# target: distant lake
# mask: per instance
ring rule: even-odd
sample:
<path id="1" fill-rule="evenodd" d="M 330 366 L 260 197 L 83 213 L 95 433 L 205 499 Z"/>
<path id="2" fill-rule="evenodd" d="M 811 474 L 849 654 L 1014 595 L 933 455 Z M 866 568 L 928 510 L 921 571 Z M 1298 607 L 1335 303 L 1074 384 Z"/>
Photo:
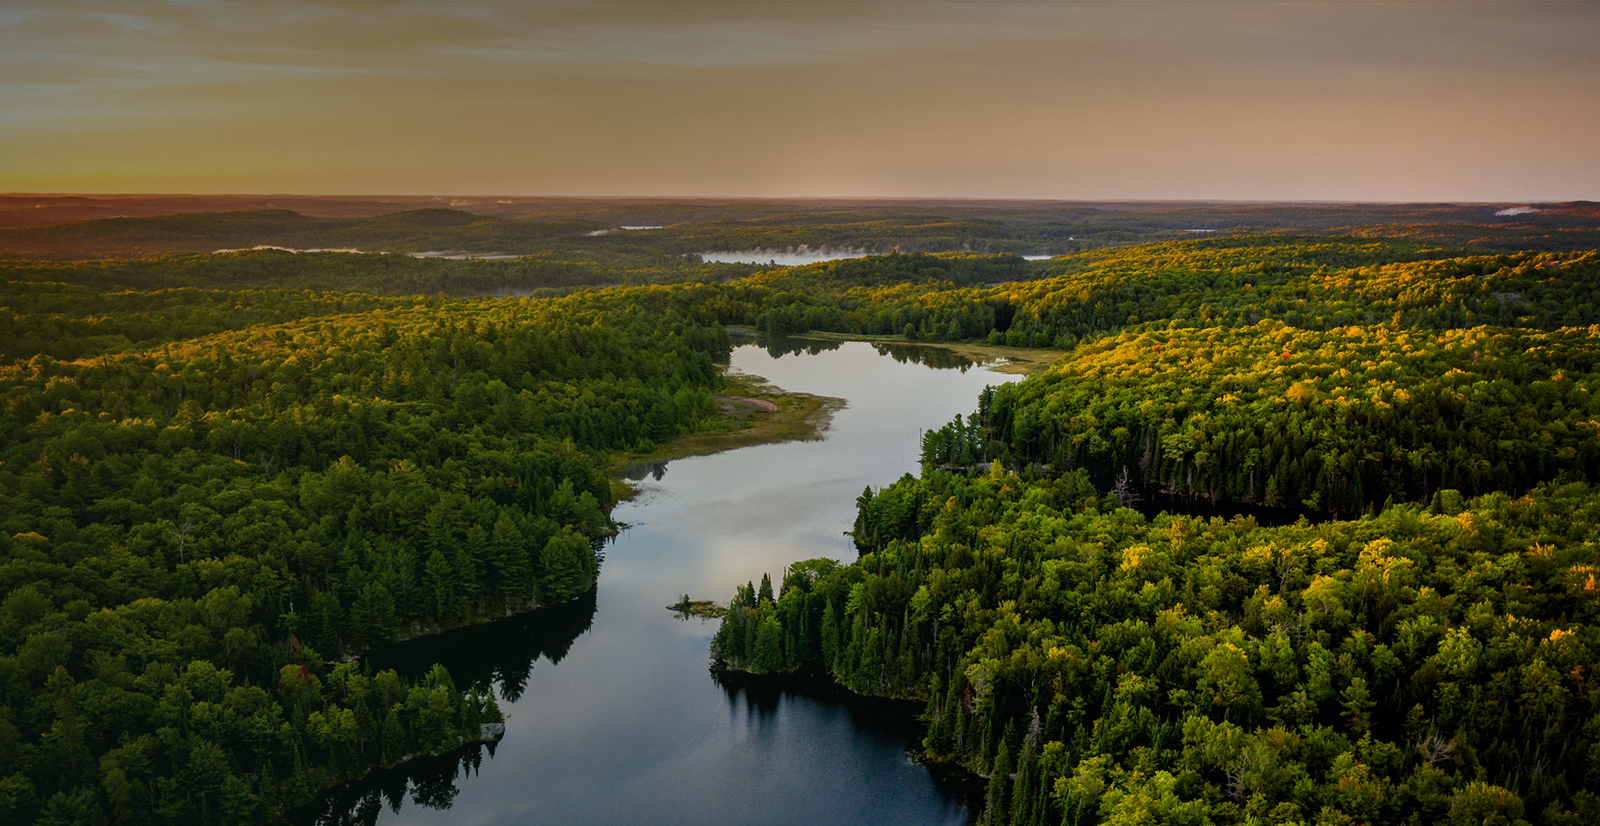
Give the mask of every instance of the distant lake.
<path id="1" fill-rule="evenodd" d="M 701 260 L 708 263 L 735 263 L 764 264 L 775 263 L 780 266 L 797 266 L 832 260 L 855 258 L 884 254 L 865 250 L 833 249 L 826 248 L 815 250 L 802 247 L 784 250 L 760 249 L 734 252 L 724 251 L 700 252 Z M 1046 260 L 1056 256 L 1048 254 L 1023 254 L 1025 260 Z"/>
<path id="2" fill-rule="evenodd" d="M 495 252 L 428 251 L 400 253 L 415 258 L 436 258 L 452 260 L 487 260 L 492 261 L 511 260 L 526 257 L 522 254 L 514 254 Z M 355 248 L 323 248 L 301 249 L 272 245 L 258 245 L 250 248 L 226 249 L 215 250 L 212 254 L 222 254 L 271 250 L 295 253 L 335 253 L 388 255 L 393 253 L 360 250 Z"/>
<path id="3" fill-rule="evenodd" d="M 324 824 L 736 824 L 959 825 L 973 820 L 967 796 L 940 783 L 906 756 L 917 735 L 916 705 L 854 698 L 814 687 L 719 681 L 709 672 L 708 646 L 718 622 L 677 618 L 665 608 L 686 594 L 727 604 L 736 587 L 770 573 L 777 583 L 790 562 L 818 557 L 852 561 L 857 556 L 845 532 L 853 525 L 856 496 L 919 470 L 921 433 L 974 410 L 983 387 L 1017 381 L 939 348 L 793 339 L 736 347 L 730 369 L 767 378 L 777 387 L 847 400 L 821 441 L 763 445 L 632 469 L 642 493 L 612 514 L 628 526 L 606 549 L 596 597 L 373 653 L 373 664 L 415 675 L 436 661 L 445 663 L 461 686 L 493 687 L 508 717 L 506 738 L 497 745 L 420 761 L 343 788 L 299 820 Z"/>
<path id="4" fill-rule="evenodd" d="M 768 249 L 760 249 L 741 251 L 718 251 L 704 252 L 700 254 L 702 261 L 709 263 L 737 263 L 766 264 L 774 262 L 781 266 L 798 266 L 825 261 L 864 257 L 875 253 L 862 249 L 858 250 L 822 248 L 814 250 L 805 247 L 784 250 Z"/>
<path id="5" fill-rule="evenodd" d="M 477 260 L 494 261 L 515 260 L 526 256 L 519 254 L 511 254 L 494 252 L 484 253 L 464 253 L 439 251 L 407 253 L 413 258 L 435 258 L 451 260 Z"/>

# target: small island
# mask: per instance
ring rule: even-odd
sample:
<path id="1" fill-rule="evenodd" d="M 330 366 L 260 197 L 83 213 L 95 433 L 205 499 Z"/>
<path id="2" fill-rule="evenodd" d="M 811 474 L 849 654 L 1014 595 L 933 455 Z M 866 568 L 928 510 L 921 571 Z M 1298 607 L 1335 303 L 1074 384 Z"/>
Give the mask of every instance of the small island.
<path id="1" fill-rule="evenodd" d="M 667 606 L 667 609 L 674 612 L 682 619 L 686 619 L 691 616 L 699 617 L 703 619 L 719 619 L 725 616 L 729 610 L 725 607 L 719 606 L 712 600 L 693 600 L 685 593 L 677 604 Z"/>

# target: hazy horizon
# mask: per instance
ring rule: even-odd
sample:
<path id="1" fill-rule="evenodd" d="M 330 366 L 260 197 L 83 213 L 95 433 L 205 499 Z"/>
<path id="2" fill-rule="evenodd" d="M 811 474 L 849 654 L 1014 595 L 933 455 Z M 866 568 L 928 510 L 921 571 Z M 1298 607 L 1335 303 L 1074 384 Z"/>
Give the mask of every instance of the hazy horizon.
<path id="1" fill-rule="evenodd" d="M 1097 198 L 993 197 L 980 195 L 926 196 L 803 194 L 799 195 L 683 194 L 645 195 L 634 194 L 602 195 L 576 193 L 520 194 L 497 193 L 475 194 L 419 192 L 325 192 L 167 191 L 123 192 L 65 191 L 1 191 L 0 198 L 88 198 L 93 199 L 136 198 L 267 198 L 336 200 L 347 199 L 381 203 L 381 199 L 426 200 L 441 202 L 444 207 L 476 206 L 540 201 L 659 202 L 705 202 L 846 203 L 911 203 L 1040 204 L 1103 205 L 1220 205 L 1411 206 L 1437 204 L 1464 206 L 1491 206 L 1517 204 L 1543 204 L 1596 203 L 1590 198 L 1469 200 L 1465 199 L 1401 200 L 1318 199 L 1180 198 Z"/>
<path id="2" fill-rule="evenodd" d="M 1551 0 L 1463 2 L 661 2 L 166 3 L 125 0 L 67 5 L 0 1 L 0 190 L 21 194 L 140 193 L 349 195 L 358 192 L 449 193 L 451 197 L 805 198 L 1284 203 L 1502 203 L 1586 200 L 1600 197 L 1600 49 L 1600 3 Z"/>

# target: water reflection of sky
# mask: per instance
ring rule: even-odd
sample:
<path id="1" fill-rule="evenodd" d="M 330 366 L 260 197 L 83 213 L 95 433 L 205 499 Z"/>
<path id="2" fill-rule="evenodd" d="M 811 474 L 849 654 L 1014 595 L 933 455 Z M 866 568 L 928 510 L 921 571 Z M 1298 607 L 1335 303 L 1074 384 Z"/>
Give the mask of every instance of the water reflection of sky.
<path id="1" fill-rule="evenodd" d="M 820 698 L 779 693 L 759 700 L 718 686 L 708 673 L 707 648 L 715 623 L 677 619 L 664 608 L 684 594 L 726 602 L 738 584 L 780 574 L 788 562 L 815 557 L 854 558 L 845 532 L 854 520 L 854 500 L 867 485 L 881 486 L 917 468 L 921 432 L 972 411 L 981 388 L 1017 378 L 981 369 L 931 369 L 915 361 L 885 357 L 869 344 L 852 342 L 802 355 L 744 345 L 733 352 L 730 369 L 767 378 L 778 388 L 846 399 L 823 441 L 767 445 L 671 462 L 655 480 L 649 468 L 640 474 L 647 495 L 618 507 L 615 517 L 631 526 L 607 548 L 593 622 L 578 634 L 557 664 L 539 658 L 530 669 L 502 669 L 527 680 L 520 699 L 502 704 L 508 715 L 508 736 L 471 776 L 464 776 L 448 810 L 407 804 L 397 813 L 383 807 L 377 822 L 474 824 L 587 823 L 596 824 L 963 823 L 966 809 L 905 757 L 906 734 L 896 722 Z"/>
<path id="2" fill-rule="evenodd" d="M 783 250 L 769 249 L 760 249 L 740 251 L 711 251 L 700 253 L 701 261 L 708 263 L 740 263 L 760 265 L 775 264 L 781 266 L 798 266 L 827 261 L 863 257 L 882 253 L 865 250 L 835 249 L 823 249 L 813 250 L 802 247 Z M 1055 256 L 1050 254 L 1025 254 L 1020 257 L 1030 261 L 1047 260 Z"/>
<path id="3" fill-rule="evenodd" d="M 866 250 L 851 250 L 847 249 L 827 250 L 792 249 L 787 250 L 765 249 L 738 251 L 708 251 L 700 254 L 701 260 L 707 263 L 744 263 L 762 265 L 772 263 L 782 266 L 796 266 L 832 260 L 864 257 L 873 253 Z"/>

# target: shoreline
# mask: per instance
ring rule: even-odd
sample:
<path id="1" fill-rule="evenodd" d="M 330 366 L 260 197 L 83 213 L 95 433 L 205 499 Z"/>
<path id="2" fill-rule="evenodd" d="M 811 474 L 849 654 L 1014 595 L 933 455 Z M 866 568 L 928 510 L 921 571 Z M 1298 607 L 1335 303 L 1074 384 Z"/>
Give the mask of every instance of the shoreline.
<path id="1" fill-rule="evenodd" d="M 723 367 L 724 389 L 712 397 L 721 410 L 719 421 L 731 424 L 727 429 L 682 434 L 645 453 L 616 455 L 608 468 L 614 502 L 630 500 L 639 493 L 638 482 L 647 478 L 651 471 L 668 462 L 689 457 L 711 455 L 756 445 L 821 440 L 830 426 L 833 414 L 847 405 L 844 399 L 781 390 L 760 376 L 730 372 Z"/>
<path id="2" fill-rule="evenodd" d="M 1066 350 L 1022 348 L 971 342 L 942 342 L 911 340 L 902 335 L 869 335 L 811 331 L 803 334 L 787 334 L 788 338 L 841 342 L 856 341 L 872 344 L 895 344 L 946 349 L 988 367 L 996 372 L 1018 375 L 1033 375 L 1043 372 L 1066 355 Z"/>
<path id="3" fill-rule="evenodd" d="M 427 752 L 407 755 L 393 764 L 371 766 L 357 775 L 320 787 L 310 799 L 281 811 L 274 822 L 299 826 L 312 826 L 325 822 L 324 816 L 330 812 L 353 808 L 362 797 L 393 784 L 399 778 L 409 786 L 414 779 L 426 773 L 438 775 L 448 772 L 453 774 L 463 760 L 486 751 L 491 758 L 505 736 L 505 723 L 483 723 L 479 739 L 463 741 L 454 747 L 440 752 Z"/>
<path id="4" fill-rule="evenodd" d="M 988 779 L 929 750 L 921 744 L 928 727 L 921 710 L 926 702 L 914 698 L 879 696 L 860 694 L 837 682 L 830 674 L 804 667 L 788 671 L 757 673 L 713 661 L 710 667 L 714 681 L 725 690 L 736 690 L 745 692 L 790 694 L 833 702 L 860 709 L 870 710 L 886 719 L 892 720 L 907 738 L 906 755 L 909 760 L 926 770 L 938 786 L 961 801 L 975 817 L 980 815 Z"/>

